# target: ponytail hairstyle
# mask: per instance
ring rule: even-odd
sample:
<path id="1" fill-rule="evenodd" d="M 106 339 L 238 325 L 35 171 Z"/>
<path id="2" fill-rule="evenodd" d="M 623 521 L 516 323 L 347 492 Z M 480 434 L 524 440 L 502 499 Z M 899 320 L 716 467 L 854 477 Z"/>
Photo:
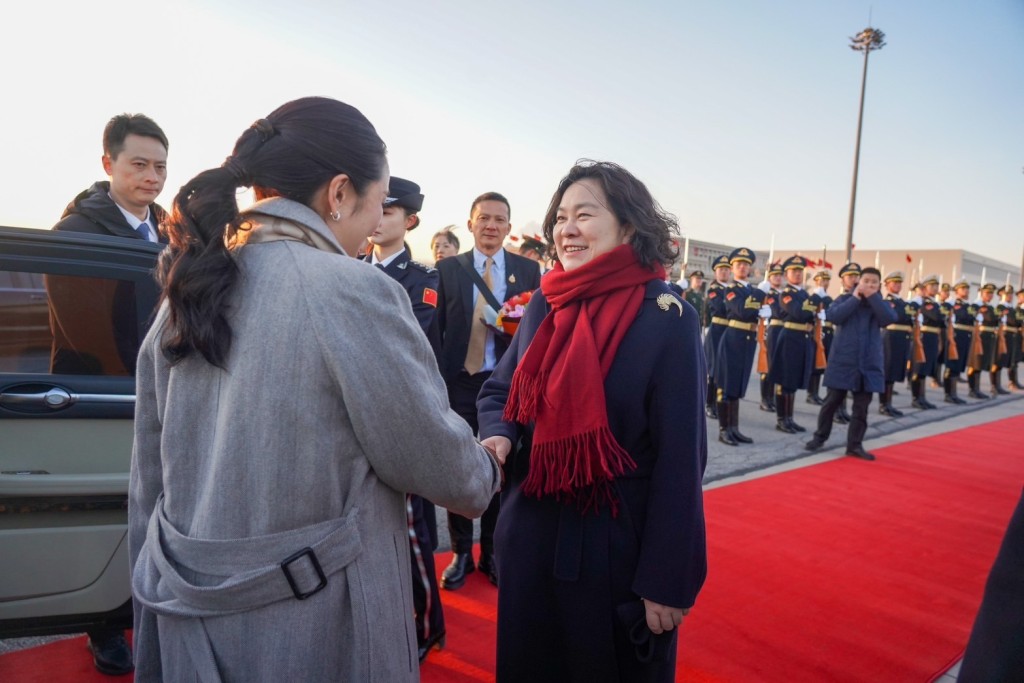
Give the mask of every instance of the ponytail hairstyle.
<path id="1" fill-rule="evenodd" d="M 229 248 L 244 224 L 236 199 L 238 187 L 253 187 L 257 198 L 284 197 L 311 207 L 318 192 L 337 174 L 347 174 L 357 194 L 362 195 L 367 186 L 381 177 L 387 148 L 369 121 L 354 107 L 329 98 L 307 97 L 286 103 L 242 133 L 223 165 L 200 173 L 183 186 L 175 198 L 167 229 L 170 243 L 159 258 L 157 277 L 170 310 L 161 349 L 173 365 L 198 351 L 209 364 L 225 369 L 233 335 L 228 320 L 229 302 L 239 271 Z"/>

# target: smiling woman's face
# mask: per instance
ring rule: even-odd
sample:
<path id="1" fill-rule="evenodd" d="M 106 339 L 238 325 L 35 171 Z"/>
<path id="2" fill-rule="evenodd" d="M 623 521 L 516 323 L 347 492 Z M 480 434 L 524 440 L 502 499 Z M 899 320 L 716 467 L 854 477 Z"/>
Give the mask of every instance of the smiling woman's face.
<path id="1" fill-rule="evenodd" d="M 560 201 L 553 230 L 554 243 L 559 260 L 566 271 L 571 271 L 627 242 L 630 235 L 608 207 L 608 202 L 600 183 L 593 179 L 587 178 L 574 183 L 567 188 Z"/>

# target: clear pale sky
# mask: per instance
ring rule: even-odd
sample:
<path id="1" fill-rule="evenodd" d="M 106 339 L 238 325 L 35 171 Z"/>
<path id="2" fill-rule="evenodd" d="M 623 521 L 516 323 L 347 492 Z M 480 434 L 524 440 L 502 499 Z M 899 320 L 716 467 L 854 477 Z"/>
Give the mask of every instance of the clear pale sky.
<path id="1" fill-rule="evenodd" d="M 178 187 L 201 170 L 221 163 L 244 128 L 287 100 L 306 95 L 332 96 L 360 108 L 387 142 L 392 173 L 419 182 L 426 197 L 421 226 L 409 236 L 416 258 L 430 262 L 426 244 L 434 230 L 454 222 L 465 245 L 469 202 L 483 191 L 497 190 L 511 200 L 513 233 L 535 232 L 560 177 L 581 156 L 618 162 L 640 177 L 692 238 L 757 247 L 776 235 L 776 244 L 841 247 L 845 241 L 863 58 L 848 47 L 850 38 L 869 24 L 884 31 L 889 45 L 870 56 L 854 243 L 866 249 L 964 248 L 1017 265 L 1024 245 L 1024 8 L 1023 0 L 920 0 L 830 1 L 680 0 L 673 2 L 393 2 L 222 0 L 151 3 L 117 1 L 105 3 L 23 3 L 6 12 L 0 59 L 5 66 L 0 133 L 0 224 L 49 228 L 75 194 L 104 176 L 100 163 L 102 126 L 117 112 L 142 112 L 154 118 L 170 137 L 169 179 L 159 202 L 169 208 Z"/>

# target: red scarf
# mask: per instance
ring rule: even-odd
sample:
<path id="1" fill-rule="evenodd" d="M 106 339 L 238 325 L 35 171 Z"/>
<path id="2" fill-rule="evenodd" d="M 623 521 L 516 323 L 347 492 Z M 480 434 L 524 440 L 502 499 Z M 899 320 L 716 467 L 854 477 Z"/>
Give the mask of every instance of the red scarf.
<path id="1" fill-rule="evenodd" d="M 648 281 L 665 278 L 664 267 L 645 268 L 637 260 L 632 247 L 627 243 L 567 273 L 559 263 L 541 279 L 541 289 L 551 307 L 515 371 L 503 417 L 507 421 L 535 424 L 528 476 L 521 487 L 528 496 L 554 495 L 558 499 L 576 500 L 584 510 L 606 502 L 616 507 L 611 485 L 612 479 L 637 466 L 628 453 L 617 443 L 609 427 L 603 384 L 621 342 L 640 309 Z"/>

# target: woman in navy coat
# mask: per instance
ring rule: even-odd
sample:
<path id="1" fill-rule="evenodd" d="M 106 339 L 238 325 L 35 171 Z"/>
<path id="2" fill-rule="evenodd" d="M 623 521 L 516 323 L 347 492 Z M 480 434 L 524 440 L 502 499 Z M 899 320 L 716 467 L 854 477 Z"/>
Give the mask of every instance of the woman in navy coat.
<path id="1" fill-rule="evenodd" d="M 482 389 L 478 402 L 481 439 L 500 454 L 510 451 L 495 538 L 499 579 L 497 681 L 673 681 L 677 627 L 695 600 L 707 573 L 701 484 L 708 450 L 703 407 L 706 374 L 698 314 L 664 284 L 662 263 L 672 258 L 671 232 L 675 219 L 662 212 L 641 182 L 614 164 L 588 162 L 574 167 L 558 187 L 544 223 L 545 236 L 555 245 L 559 262 L 543 279 L 506 354 Z M 531 367 L 540 367 L 539 382 L 528 391 Z"/>

